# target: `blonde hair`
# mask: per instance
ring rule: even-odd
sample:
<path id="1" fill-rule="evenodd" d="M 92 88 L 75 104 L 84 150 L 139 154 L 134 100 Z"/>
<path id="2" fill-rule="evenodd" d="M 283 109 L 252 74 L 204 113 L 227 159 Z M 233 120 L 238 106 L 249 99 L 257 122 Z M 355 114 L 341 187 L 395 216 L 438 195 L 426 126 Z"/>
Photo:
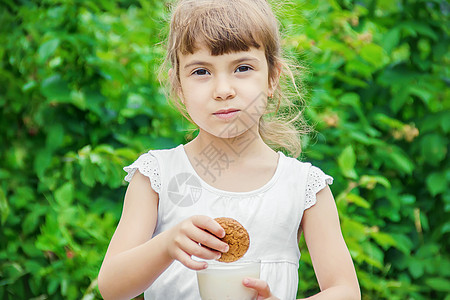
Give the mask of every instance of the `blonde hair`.
<path id="1" fill-rule="evenodd" d="M 180 89 L 179 66 L 179 59 L 178 54 L 193 54 L 196 50 L 196 42 L 203 42 L 213 55 L 220 55 L 233 52 L 247 51 L 252 47 L 259 48 L 263 46 L 269 70 L 269 83 L 276 84 L 281 74 L 280 83 L 269 99 L 265 113 L 259 122 L 259 132 L 265 143 L 275 150 L 284 150 L 294 157 L 298 157 L 301 152 L 301 135 L 307 132 L 308 128 L 303 120 L 302 108 L 303 98 L 300 92 L 293 71 L 282 57 L 281 43 L 278 22 L 266 0 L 178 0 L 175 5 L 172 13 L 167 48 L 167 56 L 160 73 L 163 74 L 169 62 L 172 68 L 170 79 L 170 97 L 171 101 L 184 117 L 194 124 L 187 112 L 186 108 L 179 98 L 177 93 Z M 287 88 L 286 83 L 290 84 L 291 89 Z"/>

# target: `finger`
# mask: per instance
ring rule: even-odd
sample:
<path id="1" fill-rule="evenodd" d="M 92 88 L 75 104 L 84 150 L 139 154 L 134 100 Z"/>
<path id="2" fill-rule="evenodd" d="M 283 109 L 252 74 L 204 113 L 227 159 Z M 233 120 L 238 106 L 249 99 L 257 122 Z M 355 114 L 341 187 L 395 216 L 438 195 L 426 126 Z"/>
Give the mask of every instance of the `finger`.
<path id="1" fill-rule="evenodd" d="M 194 217 L 188 222 L 182 222 L 180 229 L 181 237 L 185 236 L 195 242 L 205 246 L 205 247 L 209 248 L 213 251 L 228 252 L 229 248 L 228 244 L 220 240 L 215 236 L 209 232 L 199 227 L 199 223 L 201 227 L 203 221 L 204 222 L 207 223 L 207 220 L 200 220 L 205 216 L 197 216 L 199 217 Z M 178 243 L 180 247 L 182 246 L 186 239 L 184 239 Z M 204 217 L 209 218 L 212 222 L 216 222 L 208 217 Z"/>
<path id="2" fill-rule="evenodd" d="M 225 235 L 225 231 L 220 224 L 213 219 L 207 216 L 193 216 L 192 219 L 193 224 L 200 228 L 201 228 L 208 231 L 212 234 L 222 239 Z"/>
<path id="3" fill-rule="evenodd" d="M 189 255 L 193 255 L 197 257 L 209 260 L 213 259 L 217 259 L 221 256 L 221 252 L 210 249 L 201 245 L 196 241 L 192 240 L 188 237 L 183 237 L 185 238 L 181 239 L 177 242 L 179 248 Z"/>
<path id="4" fill-rule="evenodd" d="M 201 262 L 193 260 L 190 255 L 185 252 L 181 250 L 179 250 L 179 252 L 177 254 L 177 260 L 185 266 L 190 269 L 195 270 L 201 270 L 206 269 L 208 265 L 207 264 L 206 262 Z"/>
<path id="5" fill-rule="evenodd" d="M 258 295 L 264 298 L 268 298 L 272 296 L 271 293 L 268 283 L 263 280 L 252 278 L 244 278 L 243 283 L 243 285 L 249 288 L 256 290 L 258 293 Z"/>
<path id="6" fill-rule="evenodd" d="M 194 241 L 212 250 L 213 251 L 228 252 L 229 248 L 228 244 L 218 239 L 217 237 L 206 231 L 198 228 L 197 228 L 191 232 L 190 238 Z"/>

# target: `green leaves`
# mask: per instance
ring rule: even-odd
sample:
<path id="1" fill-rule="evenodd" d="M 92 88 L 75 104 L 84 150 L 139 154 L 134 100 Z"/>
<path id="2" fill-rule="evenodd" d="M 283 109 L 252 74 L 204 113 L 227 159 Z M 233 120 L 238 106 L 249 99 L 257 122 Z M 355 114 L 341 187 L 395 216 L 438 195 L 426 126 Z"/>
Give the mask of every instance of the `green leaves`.
<path id="1" fill-rule="evenodd" d="M 49 102 L 53 101 L 60 102 L 71 102 L 70 90 L 67 81 L 63 80 L 59 74 L 56 74 L 44 79 L 41 84 L 41 91 L 43 95 L 47 98 Z"/>
<path id="2" fill-rule="evenodd" d="M 57 203 L 58 203 L 60 207 L 68 207 L 72 204 L 74 197 L 74 186 L 72 182 L 67 182 L 57 189 L 55 190 L 54 195 L 56 202 Z"/>
<path id="3" fill-rule="evenodd" d="M 10 210 L 6 197 L 2 189 L 0 187 L 0 222 L 2 225 L 3 226 L 9 214 Z"/>
<path id="4" fill-rule="evenodd" d="M 426 280 L 426 284 L 431 288 L 434 290 L 444 292 L 450 292 L 450 280 L 443 278 L 436 277 L 434 278 L 429 278 Z"/>
<path id="5" fill-rule="evenodd" d="M 168 104 L 155 76 L 164 56 L 162 41 L 167 30 L 167 9 L 165 1 L 79 1 L 37 4 L 32 1 L 22 5 L 9 0 L 0 11 L 0 161 L 0 299 L 101 299 L 96 286 L 98 268 L 118 220 L 125 191 L 123 168 L 148 149 L 168 148 L 185 141 L 184 132 L 187 126 Z M 357 269 L 363 296 L 367 299 L 444 299 L 449 292 L 450 174 L 449 156 L 450 108 L 448 82 L 448 43 L 447 16 L 442 1 L 310 1 L 296 0 L 276 7 L 282 23 L 285 53 L 293 54 L 305 67 L 305 89 L 310 95 L 305 113 L 318 131 L 317 137 L 310 136 L 303 155 L 336 179 L 332 187 L 340 214 L 343 233 Z M 306 297 L 319 290 L 308 255 L 305 250 L 302 254 L 299 292 Z"/>
<path id="6" fill-rule="evenodd" d="M 53 38 L 41 44 L 38 50 L 38 62 L 43 63 L 50 57 L 54 54 L 55 51 L 58 47 L 61 41 L 57 38 Z"/>
<path id="7" fill-rule="evenodd" d="M 430 133 L 432 134 L 428 134 L 421 139 L 421 155 L 425 158 L 427 158 L 427 163 L 435 166 L 439 164 L 443 160 L 444 160 L 447 155 L 448 149 L 448 138 L 447 136 L 435 133 Z"/>
<path id="8" fill-rule="evenodd" d="M 361 57 L 368 62 L 374 67 L 377 69 L 379 69 L 386 65 L 389 61 L 389 57 L 388 57 L 386 52 L 385 51 L 381 46 L 374 44 L 368 44 L 364 46 L 363 46 L 360 52 Z"/>
<path id="9" fill-rule="evenodd" d="M 349 178 L 355 179 L 358 177 L 354 168 L 356 163 L 356 156 L 352 146 L 348 145 L 342 152 L 338 158 L 338 164 L 343 175 Z"/>
<path id="10" fill-rule="evenodd" d="M 442 193 L 448 189 L 450 180 L 450 171 L 448 170 L 445 172 L 439 172 L 433 173 L 427 177 L 426 182 L 427 187 L 432 196 L 436 196 L 438 194 Z"/>
<path id="11" fill-rule="evenodd" d="M 411 174 L 414 168 L 414 164 L 401 149 L 397 147 L 391 147 L 393 148 L 388 148 L 386 153 L 386 157 L 388 160 L 388 162 L 392 162 L 397 169 L 401 172 L 405 174 Z"/>
<path id="12" fill-rule="evenodd" d="M 49 103 L 54 105 L 57 103 L 67 103 L 72 104 L 82 110 L 86 109 L 86 101 L 83 94 L 77 93 L 77 91 L 70 89 L 68 85 L 67 81 L 63 80 L 59 74 L 56 74 L 44 79 L 41 85 L 41 90 L 42 94 L 46 97 Z"/>
<path id="13" fill-rule="evenodd" d="M 43 178 L 45 171 L 50 167 L 52 159 L 52 153 L 49 149 L 43 148 L 39 150 L 38 150 L 35 158 L 34 165 L 34 170 L 36 174 L 39 178 Z"/>

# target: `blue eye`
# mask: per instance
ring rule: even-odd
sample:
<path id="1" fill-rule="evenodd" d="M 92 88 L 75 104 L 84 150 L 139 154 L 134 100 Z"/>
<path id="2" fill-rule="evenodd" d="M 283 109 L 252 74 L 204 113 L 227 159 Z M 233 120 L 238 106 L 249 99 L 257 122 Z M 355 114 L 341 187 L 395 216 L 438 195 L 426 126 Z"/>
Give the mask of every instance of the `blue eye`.
<path id="1" fill-rule="evenodd" d="M 206 69 L 199 69 L 195 70 L 192 74 L 202 76 L 210 74 Z"/>
<path id="2" fill-rule="evenodd" d="M 253 69 L 249 66 L 243 65 L 244 66 L 239 66 L 236 70 L 236 72 L 245 72 Z"/>

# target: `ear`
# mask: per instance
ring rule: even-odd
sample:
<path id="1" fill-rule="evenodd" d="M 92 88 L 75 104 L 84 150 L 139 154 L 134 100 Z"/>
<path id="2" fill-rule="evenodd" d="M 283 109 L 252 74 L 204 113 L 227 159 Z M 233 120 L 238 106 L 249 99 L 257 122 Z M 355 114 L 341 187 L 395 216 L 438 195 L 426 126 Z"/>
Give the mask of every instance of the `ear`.
<path id="1" fill-rule="evenodd" d="M 268 93 L 269 95 L 273 95 L 279 84 L 279 82 L 281 74 L 281 68 L 282 68 L 280 64 L 279 64 L 275 66 L 274 75 L 269 78 L 269 84 Z"/>

